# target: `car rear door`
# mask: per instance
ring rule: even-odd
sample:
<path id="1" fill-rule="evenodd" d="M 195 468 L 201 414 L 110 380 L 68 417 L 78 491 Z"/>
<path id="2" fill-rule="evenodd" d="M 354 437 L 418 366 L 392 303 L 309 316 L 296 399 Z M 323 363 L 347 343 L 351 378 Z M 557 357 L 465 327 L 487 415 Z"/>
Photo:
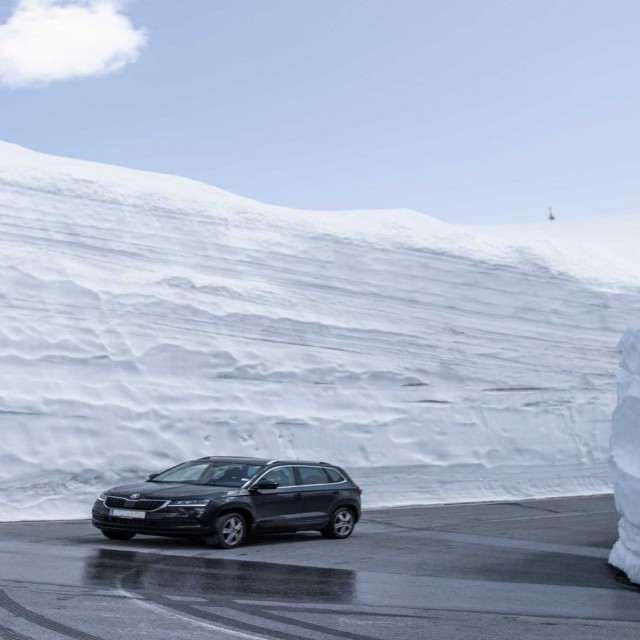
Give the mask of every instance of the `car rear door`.
<path id="1" fill-rule="evenodd" d="M 333 509 L 333 505 L 339 496 L 339 491 L 330 481 L 329 477 L 322 466 L 300 465 L 295 467 L 299 491 L 301 495 L 301 523 L 306 526 L 325 525 Z"/>

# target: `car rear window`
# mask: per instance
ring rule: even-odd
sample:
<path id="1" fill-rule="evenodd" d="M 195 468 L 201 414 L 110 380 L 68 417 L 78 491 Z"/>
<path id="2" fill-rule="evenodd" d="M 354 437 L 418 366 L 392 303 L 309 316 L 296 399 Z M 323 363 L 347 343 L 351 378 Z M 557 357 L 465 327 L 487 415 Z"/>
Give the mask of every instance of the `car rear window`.
<path id="1" fill-rule="evenodd" d="M 329 477 L 323 468 L 319 467 L 311 467 L 299 466 L 297 468 L 300 479 L 300 484 L 305 485 L 326 484 L 330 482 Z"/>
<path id="2" fill-rule="evenodd" d="M 327 474 L 329 476 L 330 482 L 339 482 L 346 481 L 342 474 L 335 469 L 331 468 L 324 468 L 324 470 Z"/>

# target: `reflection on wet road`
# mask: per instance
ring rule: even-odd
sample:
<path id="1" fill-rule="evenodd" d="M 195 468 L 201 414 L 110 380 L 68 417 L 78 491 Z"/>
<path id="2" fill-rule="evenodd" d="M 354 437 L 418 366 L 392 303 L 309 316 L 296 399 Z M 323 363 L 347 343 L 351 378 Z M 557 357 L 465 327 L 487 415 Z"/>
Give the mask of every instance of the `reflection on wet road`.
<path id="1" fill-rule="evenodd" d="M 85 522 L 0 524 L 0 637 L 4 640 L 33 640 L 71 638 L 78 640 L 136 640 L 159 634 L 192 640 L 238 638 L 271 640 L 404 639 L 445 638 L 449 640 L 492 638 L 609 640 L 613 632 L 622 639 L 640 637 L 640 593 L 621 589 L 606 562 L 607 546 L 615 537 L 616 516 L 610 496 L 495 505 L 467 505 L 368 512 L 353 538 L 333 542 L 311 534 L 289 535 L 255 540 L 233 552 L 207 549 L 196 542 L 140 537 L 128 542 L 107 541 Z"/>
<path id="2" fill-rule="evenodd" d="M 175 595 L 198 595 L 204 598 L 242 598 L 248 595 L 257 599 L 293 599 L 300 602 L 333 603 L 353 603 L 355 595 L 355 572 L 350 570 L 270 564 L 258 562 L 203 558 L 158 556 L 122 550 L 99 549 L 86 560 L 83 584 L 106 589 L 122 582 L 127 589 L 142 594 L 155 594 L 170 591 Z"/>
<path id="3" fill-rule="evenodd" d="M 300 640 L 302 631 L 310 631 L 332 636 L 336 631 L 324 626 L 298 620 L 295 624 L 282 613 L 275 613 L 263 605 L 237 602 L 249 596 L 254 600 L 283 600 L 295 603 L 352 603 L 355 595 L 355 572 L 348 570 L 275 565 L 248 561 L 240 562 L 235 560 L 158 556 L 125 551 L 100 549 L 86 561 L 84 585 L 105 589 L 115 585 L 132 598 L 137 598 L 187 616 L 260 636 L 268 629 L 284 640 Z M 343 631 L 340 637 L 358 639 L 367 637 Z"/>

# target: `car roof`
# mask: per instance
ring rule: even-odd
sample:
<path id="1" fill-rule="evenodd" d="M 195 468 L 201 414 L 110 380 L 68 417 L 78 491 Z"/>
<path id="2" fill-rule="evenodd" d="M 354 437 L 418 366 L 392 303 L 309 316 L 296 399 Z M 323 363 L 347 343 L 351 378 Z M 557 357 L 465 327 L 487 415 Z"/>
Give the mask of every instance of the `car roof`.
<path id="1" fill-rule="evenodd" d="M 305 460 L 281 459 L 258 458 L 252 457 L 225 456 L 206 456 L 198 460 L 208 460 L 226 462 L 236 462 L 242 464 L 256 464 L 268 466 L 278 464 L 292 464 L 315 465 L 320 465 L 335 466 L 326 462 Z"/>
<path id="2" fill-rule="evenodd" d="M 282 460 L 274 460 L 270 461 L 270 464 L 285 464 L 294 465 L 294 464 L 301 465 L 299 464 L 306 465 L 314 465 L 316 466 L 318 465 L 335 466 L 325 462 L 320 461 L 300 460 L 284 459 Z"/>
<path id="3" fill-rule="evenodd" d="M 225 462 L 234 462 L 242 464 L 249 464 L 266 465 L 273 461 L 266 458 L 262 458 L 238 456 L 206 456 L 198 460 L 207 460 Z"/>

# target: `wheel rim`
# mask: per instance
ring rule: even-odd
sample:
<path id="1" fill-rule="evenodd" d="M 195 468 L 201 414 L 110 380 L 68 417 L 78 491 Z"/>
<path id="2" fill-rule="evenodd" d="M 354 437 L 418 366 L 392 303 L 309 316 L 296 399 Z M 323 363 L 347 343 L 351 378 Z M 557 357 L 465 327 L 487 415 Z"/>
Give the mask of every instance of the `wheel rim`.
<path id="1" fill-rule="evenodd" d="M 345 509 L 340 511 L 335 515 L 334 520 L 334 528 L 337 535 L 344 537 L 348 535 L 351 531 L 353 527 L 353 515 L 350 511 Z"/>
<path id="2" fill-rule="evenodd" d="M 226 545 L 234 545 L 239 543 L 242 539 L 244 528 L 243 522 L 238 517 L 233 517 L 226 521 L 222 529 L 221 535 Z"/>

